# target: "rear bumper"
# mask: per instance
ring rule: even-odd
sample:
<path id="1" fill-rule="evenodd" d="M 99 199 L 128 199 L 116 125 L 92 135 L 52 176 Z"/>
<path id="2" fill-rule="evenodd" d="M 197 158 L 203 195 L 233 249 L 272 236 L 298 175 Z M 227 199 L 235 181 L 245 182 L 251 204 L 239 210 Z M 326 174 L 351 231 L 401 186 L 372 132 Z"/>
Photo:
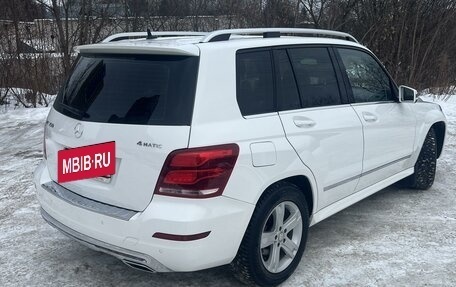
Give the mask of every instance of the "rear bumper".
<path id="1" fill-rule="evenodd" d="M 216 198 L 199 200 L 178 198 L 163 196 L 154 196 L 152 201 L 144 211 L 136 213 L 129 220 L 125 220 L 83 208 L 59 197 L 41 186 L 51 181 L 45 163 L 43 161 L 35 172 L 35 183 L 38 199 L 41 205 L 43 218 L 51 225 L 58 229 L 68 236 L 92 248 L 112 255 L 120 259 L 130 266 L 144 270 L 161 272 L 174 271 L 194 271 L 222 265 L 230 263 L 236 254 L 254 208 L 251 204 L 221 196 Z M 156 238 L 152 237 L 156 232 L 180 235 L 200 234 L 207 231 L 211 232 L 206 238 L 190 241 L 175 241 Z"/>
<path id="2" fill-rule="evenodd" d="M 155 272 L 169 272 L 170 270 L 148 255 L 140 253 L 109 244 L 82 234 L 62 224 L 53 218 L 43 209 L 41 209 L 41 214 L 44 220 L 50 225 L 57 229 L 64 234 L 69 237 L 87 246 L 92 249 L 109 254 L 118 258 L 128 265 L 134 268 Z"/>

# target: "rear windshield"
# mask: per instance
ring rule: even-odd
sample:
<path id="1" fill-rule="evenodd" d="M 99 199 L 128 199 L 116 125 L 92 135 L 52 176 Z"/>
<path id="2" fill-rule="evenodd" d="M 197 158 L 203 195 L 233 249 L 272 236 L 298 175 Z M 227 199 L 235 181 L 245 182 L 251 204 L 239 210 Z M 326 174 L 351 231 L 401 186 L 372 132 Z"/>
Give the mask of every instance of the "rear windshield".
<path id="1" fill-rule="evenodd" d="M 153 125 L 191 125 L 191 120 L 195 93 L 198 64 L 198 57 L 184 56 L 154 55 L 119 55 L 81 54 L 77 61 L 70 76 L 60 91 L 54 105 L 56 110 L 70 117 L 85 121 L 124 124 Z"/>

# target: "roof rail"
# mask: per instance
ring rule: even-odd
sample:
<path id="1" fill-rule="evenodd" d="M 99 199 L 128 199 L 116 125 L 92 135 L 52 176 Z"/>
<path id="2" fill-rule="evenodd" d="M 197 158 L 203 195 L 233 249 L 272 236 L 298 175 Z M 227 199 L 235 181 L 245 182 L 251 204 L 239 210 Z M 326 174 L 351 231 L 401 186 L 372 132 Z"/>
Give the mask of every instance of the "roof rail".
<path id="1" fill-rule="evenodd" d="M 235 34 L 240 35 L 258 35 L 262 34 L 263 38 L 268 38 L 279 37 L 283 34 L 289 34 L 306 36 L 321 37 L 340 38 L 358 43 L 359 43 L 356 38 L 349 34 L 342 32 L 329 30 L 317 29 L 291 28 L 252 28 L 250 29 L 233 29 L 219 30 L 208 33 L 200 42 L 201 43 L 213 42 L 220 41 L 225 41 L 229 40 L 231 35 Z"/>
<path id="2" fill-rule="evenodd" d="M 147 32 L 129 32 L 125 33 L 120 33 L 112 35 L 104 39 L 102 42 L 103 43 L 113 42 L 122 40 L 133 39 L 147 38 L 148 34 Z M 165 32 L 151 32 L 151 35 L 155 38 L 161 37 L 192 36 L 204 36 L 208 34 L 205 32 L 200 32 L 178 31 L 167 31 Z"/>

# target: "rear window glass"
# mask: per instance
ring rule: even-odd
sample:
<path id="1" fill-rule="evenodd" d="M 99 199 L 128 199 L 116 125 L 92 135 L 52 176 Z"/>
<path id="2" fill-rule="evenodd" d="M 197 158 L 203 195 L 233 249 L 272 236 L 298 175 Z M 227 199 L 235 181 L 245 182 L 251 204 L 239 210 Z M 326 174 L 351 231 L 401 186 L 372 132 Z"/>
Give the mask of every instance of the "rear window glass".
<path id="1" fill-rule="evenodd" d="M 245 52 L 237 54 L 236 73 L 237 71 L 237 99 L 242 115 L 246 116 L 251 115 L 274 112 L 275 111 L 273 78 L 271 56 L 269 51 L 258 51 L 254 52 Z"/>
<path id="2" fill-rule="evenodd" d="M 59 93 L 54 105 L 55 109 L 64 114 L 84 121 L 123 124 L 154 125 L 190 125 L 191 121 L 195 92 L 199 57 L 158 55 L 90 55 L 86 54 L 79 57 L 69 78 Z"/>
<path id="3" fill-rule="evenodd" d="M 290 49 L 289 53 L 297 80 L 303 106 L 307 108 L 314 107 L 337 105 L 341 104 L 341 100 L 340 96 L 338 83 L 333 65 L 327 49 L 325 48 L 310 47 L 308 48 L 298 48 Z"/>
<path id="4" fill-rule="evenodd" d="M 276 64 L 275 68 L 276 80 L 276 91 L 279 110 L 282 111 L 297 109 L 301 109 L 301 104 L 295 78 L 294 75 L 293 70 L 286 51 L 284 50 L 277 50 L 273 52 Z"/>

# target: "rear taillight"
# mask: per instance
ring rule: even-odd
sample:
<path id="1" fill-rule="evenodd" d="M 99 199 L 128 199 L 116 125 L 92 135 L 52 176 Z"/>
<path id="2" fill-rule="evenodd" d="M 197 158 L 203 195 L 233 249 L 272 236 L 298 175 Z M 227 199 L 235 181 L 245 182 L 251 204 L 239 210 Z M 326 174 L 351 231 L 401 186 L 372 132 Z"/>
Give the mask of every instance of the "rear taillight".
<path id="1" fill-rule="evenodd" d="M 168 156 L 163 167 L 155 190 L 155 194 L 193 198 L 205 198 L 218 196 L 222 194 L 234 167 L 239 153 L 239 147 L 235 144 L 222 145 L 199 148 L 193 148 L 173 151 Z"/>

